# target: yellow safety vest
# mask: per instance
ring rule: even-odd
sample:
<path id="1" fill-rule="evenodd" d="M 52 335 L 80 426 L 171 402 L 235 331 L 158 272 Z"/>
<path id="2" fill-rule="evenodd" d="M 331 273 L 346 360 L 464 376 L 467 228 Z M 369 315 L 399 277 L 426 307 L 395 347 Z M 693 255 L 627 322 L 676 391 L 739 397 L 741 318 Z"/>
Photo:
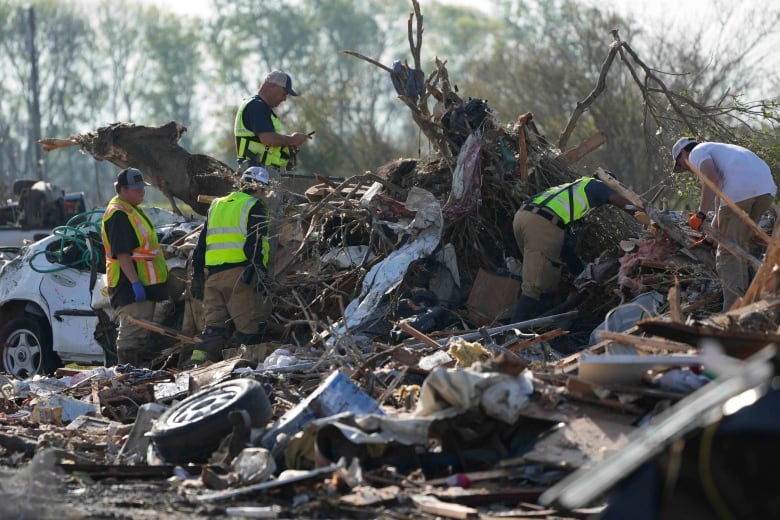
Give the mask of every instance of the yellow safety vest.
<path id="1" fill-rule="evenodd" d="M 553 187 L 534 197 L 531 201 L 531 203 L 538 206 L 545 207 L 554 212 L 565 226 L 574 221 L 581 219 L 591 209 L 588 198 L 585 192 L 585 188 L 594 178 L 584 177 L 569 183 Z"/>
<path id="2" fill-rule="evenodd" d="M 233 192 L 224 197 L 213 200 L 208 210 L 205 261 L 206 267 L 230 263 L 241 263 L 248 260 L 244 250 L 248 229 L 248 225 L 250 210 L 256 202 L 264 203 L 250 194 L 242 192 Z M 267 267 L 270 248 L 267 236 L 263 236 L 261 246 L 263 250 L 263 267 Z"/>
<path id="3" fill-rule="evenodd" d="M 121 269 L 118 259 L 114 257 L 109 239 L 105 230 L 105 224 L 118 210 L 128 215 L 129 222 L 134 230 L 139 245 L 132 251 L 131 256 L 140 280 L 145 287 L 167 282 L 168 273 L 167 264 L 159 246 L 157 235 L 149 218 L 141 208 L 132 205 L 115 196 L 109 203 L 102 218 L 101 231 L 106 257 L 106 276 L 109 287 L 117 287 L 120 277 Z"/>
<path id="4" fill-rule="evenodd" d="M 237 112 L 234 125 L 234 131 L 236 143 L 237 156 L 239 160 L 243 159 L 247 159 L 261 166 L 268 165 L 284 168 L 287 164 L 290 156 L 288 146 L 267 146 L 259 141 L 255 132 L 245 127 L 243 120 L 243 115 L 246 105 L 255 98 L 250 98 L 243 101 Z M 271 120 L 275 132 L 281 133 L 281 126 L 280 122 L 273 112 L 271 112 Z"/>

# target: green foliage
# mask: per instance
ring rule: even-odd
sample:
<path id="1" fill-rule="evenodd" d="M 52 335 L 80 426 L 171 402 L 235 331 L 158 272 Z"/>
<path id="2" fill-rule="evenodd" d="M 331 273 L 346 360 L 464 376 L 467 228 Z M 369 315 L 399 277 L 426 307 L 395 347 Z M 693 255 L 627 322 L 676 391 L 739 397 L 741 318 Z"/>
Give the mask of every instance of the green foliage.
<path id="1" fill-rule="evenodd" d="M 32 7 L 36 13 L 42 136 L 63 138 L 117 121 L 153 126 L 176 120 L 189 127 L 182 144 L 193 152 L 210 154 L 230 165 L 234 163 L 233 118 L 241 99 L 255 93 L 264 74 L 277 67 L 289 72 L 302 96 L 291 98 L 277 110 L 285 132 L 316 130 L 316 137 L 299 150 L 299 171 L 345 176 L 370 170 L 398 156 L 426 154 L 431 150 L 394 91 L 386 71 L 340 52 L 351 49 L 390 67 L 394 59 L 411 62 L 407 28 L 412 2 L 302 0 L 261 4 L 253 0 L 212 0 L 214 14 L 202 20 L 132 3 L 74 0 L 0 0 L 0 64 L 4 73 L 0 82 L 0 194 L 15 178 L 32 177 L 36 145 L 32 140 L 31 77 L 26 7 Z M 501 124 L 514 122 L 519 114 L 532 111 L 536 125 L 555 143 L 577 107 L 595 88 L 612 40 L 609 30 L 618 28 L 620 38 L 632 45 L 680 104 L 677 113 L 652 81 L 642 91 L 621 57 L 616 58 L 607 74 L 605 88 L 579 120 L 567 146 L 573 146 L 601 130 L 608 134 L 608 143 L 576 165 L 585 173 L 604 166 L 649 199 L 664 186 L 664 196 L 681 205 L 698 196 L 696 179 L 670 175 L 669 145 L 681 134 L 747 145 L 767 160 L 775 173 L 780 172 L 776 100 L 746 101 L 746 91 L 764 77 L 760 67 L 744 58 L 775 28 L 780 8 L 767 4 L 759 14 L 716 0 L 714 11 L 724 14 L 720 35 L 716 55 L 705 50 L 707 24 L 697 27 L 689 20 L 684 31 L 660 30 L 652 35 L 640 32 L 638 21 L 617 16 L 599 4 L 568 0 L 489 0 L 474 8 L 437 1 L 423 3 L 424 30 L 421 60 L 426 76 L 433 70 L 434 56 L 446 60 L 451 80 L 462 97 L 486 98 Z M 116 168 L 73 150 L 44 154 L 46 176 L 68 189 L 88 191 L 91 200 L 107 201 Z M 731 18 L 749 18 L 751 22 L 734 28 Z"/>

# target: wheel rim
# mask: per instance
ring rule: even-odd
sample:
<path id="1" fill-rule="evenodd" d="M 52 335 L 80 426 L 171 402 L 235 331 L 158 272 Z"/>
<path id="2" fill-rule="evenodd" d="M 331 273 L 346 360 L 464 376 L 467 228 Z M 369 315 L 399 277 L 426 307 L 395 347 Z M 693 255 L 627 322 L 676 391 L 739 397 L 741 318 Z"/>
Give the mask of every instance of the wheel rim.
<path id="1" fill-rule="evenodd" d="M 37 374 L 40 368 L 42 356 L 42 350 L 40 342 L 35 333 L 27 329 L 20 329 L 11 333 L 7 339 L 3 357 L 3 361 L 7 371 L 17 377 L 23 378 Z"/>
<path id="2" fill-rule="evenodd" d="M 201 418 L 209 416 L 225 408 L 235 401 L 246 390 L 242 386 L 236 385 L 226 385 L 212 389 L 212 391 L 199 394 L 196 399 L 188 402 L 185 399 L 167 419 L 166 423 L 170 425 L 177 425 L 188 424 Z"/>

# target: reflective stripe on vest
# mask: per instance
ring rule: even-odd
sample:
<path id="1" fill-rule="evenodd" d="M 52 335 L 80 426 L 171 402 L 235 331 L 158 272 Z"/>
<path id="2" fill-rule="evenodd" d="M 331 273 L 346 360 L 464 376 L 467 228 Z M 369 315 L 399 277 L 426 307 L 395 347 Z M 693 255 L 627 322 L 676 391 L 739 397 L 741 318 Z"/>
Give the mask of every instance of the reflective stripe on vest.
<path id="1" fill-rule="evenodd" d="M 118 259 L 114 258 L 111 245 L 105 230 L 105 222 L 119 210 L 127 215 L 130 223 L 136 235 L 138 245 L 131 254 L 139 279 L 145 287 L 166 282 L 168 274 L 166 261 L 159 246 L 156 232 L 152 226 L 151 221 L 142 208 L 133 206 L 116 196 L 109 202 L 102 218 L 101 233 L 106 255 L 106 276 L 109 287 L 117 287 L 120 277 L 121 269 Z"/>
<path id="2" fill-rule="evenodd" d="M 585 192 L 585 188 L 593 179 L 584 177 L 570 183 L 550 188 L 532 199 L 531 203 L 538 206 L 545 207 L 554 212 L 565 226 L 572 222 L 580 219 L 591 209 L 588 198 Z"/>
<path id="3" fill-rule="evenodd" d="M 214 200 L 208 210 L 207 223 L 205 263 L 206 267 L 230 263 L 241 263 L 248 260 L 244 250 L 247 236 L 250 211 L 254 204 L 262 201 L 246 193 L 240 192 L 236 192 Z M 267 267 L 270 247 L 266 236 L 262 238 L 263 258 L 263 266 Z"/>
<path id="4" fill-rule="evenodd" d="M 250 98 L 243 101 L 237 112 L 234 124 L 234 131 L 236 142 L 237 159 L 250 159 L 258 165 L 267 165 L 276 166 L 282 168 L 286 166 L 289 156 L 289 152 L 286 146 L 267 146 L 259 141 L 255 132 L 245 127 L 243 120 L 244 111 L 249 102 L 256 98 Z M 281 133 L 281 126 L 280 122 L 273 112 L 271 112 L 271 120 L 275 133 Z"/>

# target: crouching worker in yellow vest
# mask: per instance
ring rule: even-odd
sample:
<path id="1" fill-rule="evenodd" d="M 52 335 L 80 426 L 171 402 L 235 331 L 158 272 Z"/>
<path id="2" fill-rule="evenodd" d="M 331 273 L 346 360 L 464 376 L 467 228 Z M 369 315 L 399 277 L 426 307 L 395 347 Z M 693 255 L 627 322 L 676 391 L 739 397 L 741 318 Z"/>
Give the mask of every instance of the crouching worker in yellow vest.
<path id="1" fill-rule="evenodd" d="M 193 275 L 190 289 L 193 297 L 203 301 L 204 327 L 201 336 L 202 341 L 193 351 L 189 365 L 194 366 L 210 361 L 222 360 L 221 352 L 235 328 L 235 340 L 237 344 L 252 345 L 262 342 L 270 309 L 265 284 L 269 254 L 267 208 L 263 198 L 270 180 L 268 171 L 264 167 L 252 166 L 242 174 L 238 183 L 238 190 L 212 202 L 208 211 L 207 219 L 193 254 Z"/>
<path id="2" fill-rule="evenodd" d="M 600 180 L 588 177 L 582 177 L 572 182 L 552 187 L 534 196 L 516 212 L 513 222 L 513 229 L 517 244 L 523 254 L 522 277 L 522 293 L 518 300 L 512 319 L 513 323 L 535 318 L 554 307 L 563 265 L 571 265 L 570 270 L 575 269 L 581 271 L 584 267 L 574 253 L 572 244 L 566 244 L 571 224 L 581 219 L 593 209 L 606 204 L 613 205 L 633 215 L 636 220 L 645 225 L 650 223 L 648 215 L 640 211 L 625 198 Z M 569 261 L 564 261 L 563 256 L 567 257 Z"/>
<path id="3" fill-rule="evenodd" d="M 145 196 L 145 187 L 149 185 L 144 179 L 142 172 L 134 168 L 127 168 L 119 173 L 115 185 L 116 196 L 108 203 L 100 225 L 106 258 L 106 275 L 110 302 L 118 317 L 117 356 L 119 364 L 130 364 L 139 368 L 143 362 L 143 352 L 149 337 L 150 331 L 130 322 L 127 316 L 152 321 L 156 302 L 167 300 L 169 296 L 167 284 L 168 270 L 152 221 L 140 206 Z"/>

